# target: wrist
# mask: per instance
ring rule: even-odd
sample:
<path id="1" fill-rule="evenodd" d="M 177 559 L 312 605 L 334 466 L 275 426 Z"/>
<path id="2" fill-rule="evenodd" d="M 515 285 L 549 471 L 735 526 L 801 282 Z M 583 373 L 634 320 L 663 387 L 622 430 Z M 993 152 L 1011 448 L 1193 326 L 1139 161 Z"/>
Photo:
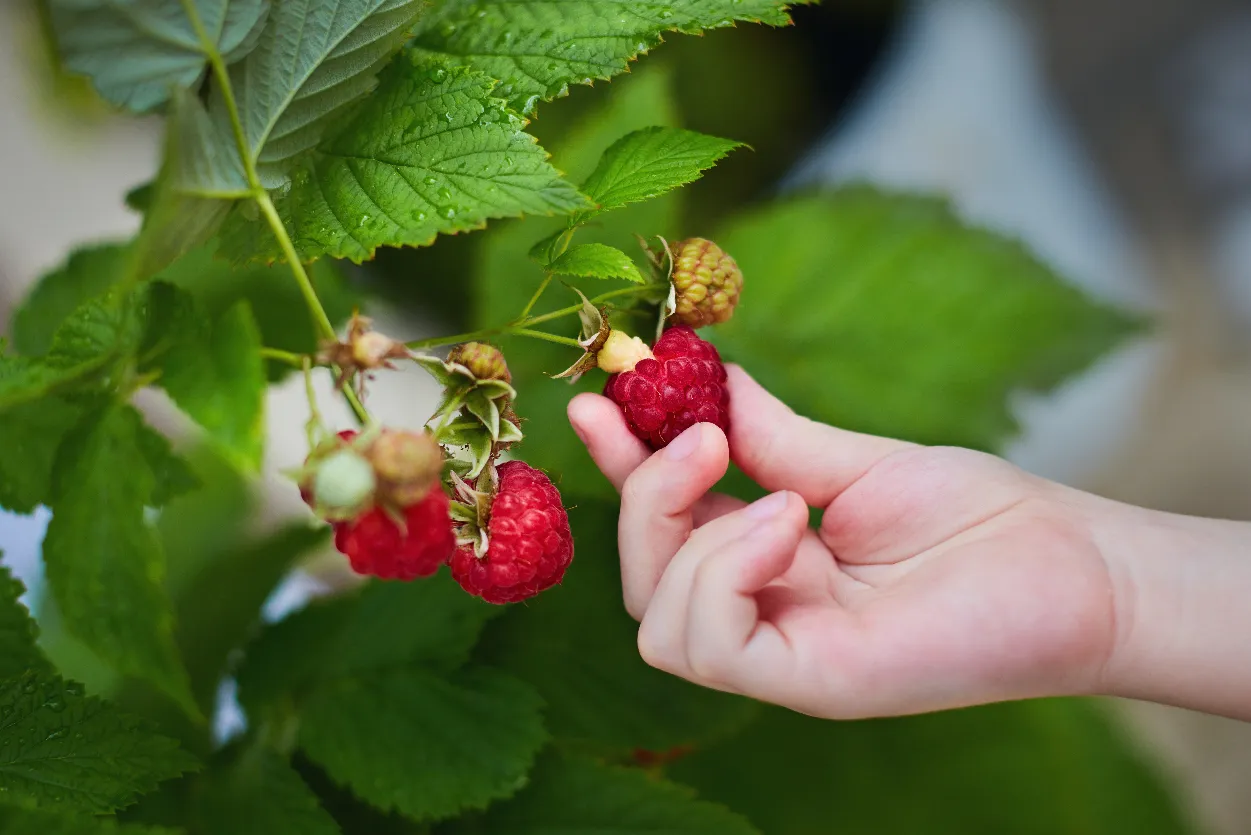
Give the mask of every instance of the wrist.
<path id="1" fill-rule="evenodd" d="M 1092 505 L 1091 530 L 1111 574 L 1116 622 L 1114 643 L 1097 685 L 1099 693 L 1177 705 L 1251 720 L 1251 524 L 1170 514 L 1097 499 Z"/>

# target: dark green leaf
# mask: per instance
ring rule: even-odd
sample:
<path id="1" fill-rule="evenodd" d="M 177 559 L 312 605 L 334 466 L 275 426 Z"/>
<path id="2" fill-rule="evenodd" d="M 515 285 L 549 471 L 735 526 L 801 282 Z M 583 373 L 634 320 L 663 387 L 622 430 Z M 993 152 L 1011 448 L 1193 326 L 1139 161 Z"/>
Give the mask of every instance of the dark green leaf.
<path id="1" fill-rule="evenodd" d="M 455 670 L 466 661 L 486 621 L 503 611 L 468 595 L 445 573 L 411 583 L 373 581 L 356 595 L 315 603 L 264 631 L 248 651 L 239 675 L 240 700 L 250 708 L 267 704 L 284 695 L 302 691 L 310 685 L 334 676 L 416 662 L 430 669 Z"/>
<path id="2" fill-rule="evenodd" d="M 529 785 L 513 799 L 492 806 L 481 819 L 439 829 L 440 834 L 487 832 L 514 835 L 563 835 L 567 833 L 592 833 L 604 835 L 759 835 L 745 819 L 724 807 L 695 798 L 689 790 L 639 770 L 605 766 L 586 759 L 549 754 L 544 756 L 531 774 Z M 817 828 L 808 832 L 841 831 L 837 810 L 831 806 L 827 818 L 812 821 Z"/>
<path id="3" fill-rule="evenodd" d="M 0 769 L 0 789 L 9 801 L 50 807 L 59 810 L 103 814 L 131 804 L 141 794 L 154 789 L 157 783 L 195 768 L 195 763 L 171 739 L 153 733 L 140 723 L 94 697 L 85 697 L 82 686 L 32 672 L 0 683 Z"/>
<path id="4" fill-rule="evenodd" d="M 280 185 L 286 178 L 286 163 L 293 157 L 316 146 L 324 133 L 347 106 L 365 96 L 376 85 L 376 73 L 404 42 L 423 7 L 421 0 L 285 0 L 275 5 L 255 47 L 248 57 L 229 69 L 247 150 L 268 188 Z M 212 118 L 220 126 L 229 126 L 230 120 L 221 90 L 216 90 L 211 103 Z M 232 135 L 228 127 L 219 127 L 220 136 Z"/>
<path id="5" fill-rule="evenodd" d="M 995 449 L 1017 429 L 1009 409 L 1009 395 L 1023 389 L 1045 391 L 1086 366 L 1134 330 L 1136 322 L 1068 285 L 1016 243 L 964 225 L 939 201 L 855 188 L 832 194 L 791 200 L 748 214 L 717 240 L 738 261 L 746 277 L 746 301 L 712 337 L 728 359 L 740 362 L 778 396 L 809 417 L 852 429 L 928 443 Z"/>
<path id="6" fill-rule="evenodd" d="M 415 40 L 420 48 L 479 70 L 503 82 L 500 91 L 515 109 L 529 115 L 538 102 L 566 94 L 569 84 L 586 84 L 624 72 L 630 60 L 658 45 L 664 31 L 696 32 L 700 30 L 733 25 L 735 21 L 763 22 L 774 26 L 788 24 L 787 3 L 776 0 L 675 0 L 663 4 L 631 2 L 627 0 L 494 0 L 484 3 L 467 0 L 450 0 L 436 19 Z"/>
<path id="7" fill-rule="evenodd" d="M 133 823 L 120 823 L 115 819 L 31 809 L 0 809 L 0 830 L 7 835 L 181 835 L 181 831 L 167 828 Z"/>
<path id="8" fill-rule="evenodd" d="M 164 558 L 160 545 L 144 517 L 157 485 L 157 478 L 145 457 L 141 437 L 147 430 L 137 412 L 125 404 L 113 404 L 89 415 L 64 439 L 54 471 L 53 512 L 43 547 L 48 581 L 68 631 L 122 671 L 149 680 L 194 713 L 186 675 L 174 646 L 171 606 L 163 588 Z"/>
<path id="9" fill-rule="evenodd" d="M 696 787 L 702 796 L 732 804 L 768 835 L 808 835 L 836 821 L 838 831 L 853 833 L 960 833 L 964 835 L 1055 835 L 1059 833 L 1134 833 L 1138 835 L 1177 835 L 1192 832 L 1158 776 L 1140 760 L 1098 705 L 1076 700 L 1053 700 L 1007 704 L 907 718 L 835 723 L 772 708 L 738 737 L 708 747 L 667 767 L 669 775 Z"/>
<path id="10" fill-rule="evenodd" d="M 141 424 L 136 435 L 137 444 L 144 461 L 153 474 L 153 488 L 148 503 L 155 507 L 162 507 L 174 499 L 196 489 L 199 485 L 199 480 L 185 460 L 174 453 L 167 438 L 146 424 Z"/>
<path id="11" fill-rule="evenodd" d="M 116 105 L 136 111 L 149 111 L 167 100 L 173 87 L 191 88 L 201 78 L 210 54 L 224 55 L 227 61 L 237 60 L 250 48 L 268 9 L 268 0 L 198 0 L 194 4 L 151 0 L 48 0 L 61 53 L 70 70 L 90 76 L 101 96 Z"/>
<path id="12" fill-rule="evenodd" d="M 381 810 L 395 810 L 415 819 L 447 818 L 465 809 L 480 808 L 517 790 L 547 737 L 542 726 L 539 697 L 527 686 L 511 678 L 483 669 L 472 669 L 447 680 L 417 669 L 398 669 L 342 679 L 319 688 L 304 707 L 300 727 L 300 746 L 335 779 Z"/>
<path id="13" fill-rule="evenodd" d="M 735 731 L 754 715 L 754 704 L 748 700 L 701 688 L 646 665 L 639 656 L 636 641 L 637 625 L 623 609 L 616 548 L 616 509 L 607 503 L 581 501 L 569 512 L 578 549 L 562 586 L 549 591 L 522 608 L 513 609 L 488 627 L 476 656 L 530 683 L 548 704 L 548 726 L 556 739 L 582 742 L 621 752 L 638 748 L 660 751 L 683 745 L 698 744 Z"/>
<path id="14" fill-rule="evenodd" d="M 552 273 L 584 277 L 624 279 L 636 283 L 644 283 L 644 279 L 633 260 L 619 249 L 602 244 L 590 243 L 573 246 L 553 261 L 548 268 Z"/>
<path id="15" fill-rule="evenodd" d="M 652 198 L 699 178 L 702 171 L 712 166 L 742 143 L 677 128 L 655 126 L 635 131 L 621 138 L 605 151 L 598 165 L 582 186 L 583 191 L 598 204 L 598 208 L 578 214 L 573 221 L 580 223 L 603 212 Z"/>
<path id="16" fill-rule="evenodd" d="M 334 835 L 341 830 L 333 819 L 320 805 L 317 797 L 288 763 L 272 752 L 258 747 L 246 750 L 235 762 L 207 773 L 197 793 L 194 816 L 198 832 L 204 835 Z"/>
<path id="17" fill-rule="evenodd" d="M 51 672 L 50 666 L 36 644 L 39 630 L 29 611 L 19 600 L 26 591 L 21 581 L 14 578 L 6 566 L 0 564 L 0 680 L 9 679 L 31 670 L 41 673 Z"/>
<path id="18" fill-rule="evenodd" d="M 381 84 L 344 129 L 326 139 L 296 168 L 291 189 L 276 196 L 276 206 L 305 260 L 327 255 L 359 262 L 370 258 L 378 246 L 427 245 L 439 234 L 480 228 L 488 219 L 518 215 L 564 213 L 589 205 L 547 161 L 547 154 L 523 129 L 524 123 L 492 95 L 493 80 L 462 68 L 449 70 L 420 61 L 412 52 L 399 56 L 385 72 Z M 266 229 L 237 210 L 225 232 L 227 249 L 238 258 L 280 259 L 283 255 Z"/>

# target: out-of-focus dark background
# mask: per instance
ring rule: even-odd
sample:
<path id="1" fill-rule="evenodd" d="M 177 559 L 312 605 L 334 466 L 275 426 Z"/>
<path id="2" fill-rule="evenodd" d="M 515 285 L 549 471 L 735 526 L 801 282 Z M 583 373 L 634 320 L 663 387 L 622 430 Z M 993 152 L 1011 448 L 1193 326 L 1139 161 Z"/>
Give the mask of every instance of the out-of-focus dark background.
<path id="1" fill-rule="evenodd" d="M 797 26 L 779 32 L 748 26 L 693 38 L 674 38 L 651 59 L 670 62 L 692 127 L 749 141 L 757 152 L 732 158 L 692 194 L 706 216 L 781 190 L 866 180 L 894 187 L 947 193 L 966 218 L 1021 238 L 1064 275 L 1100 297 L 1154 313 L 1154 334 L 1120 351 L 1057 393 L 1018 404 L 1027 429 L 1008 451 L 1012 459 L 1035 472 L 1127 501 L 1187 513 L 1251 519 L 1251 4 L 1234 0 L 923 0 L 829 0 L 797 11 Z M 82 83 L 53 71 L 35 5 L 7 0 L 0 4 L 0 322 L 34 279 L 83 241 L 128 235 L 139 222 L 120 202 L 123 192 L 150 177 L 157 158 L 160 124 L 108 114 Z M 1176 777 L 1184 797 L 1213 834 L 1251 834 L 1251 726 L 1154 706 L 1124 704 L 1122 714 L 1143 745 Z M 425 300 L 422 311 L 409 310 L 395 277 L 415 268 L 456 269 L 466 236 L 426 253 L 387 253 L 359 276 L 393 303 L 380 314 L 411 334 L 452 313 L 455 299 Z M 303 397 L 293 386 L 279 386 L 270 403 L 270 475 L 298 460 L 300 439 L 277 428 L 297 424 Z M 395 381 L 375 397 L 374 408 L 393 423 L 419 424 L 435 391 L 418 375 Z M 33 562 L 44 519 L 0 516 L 0 536 L 10 560 Z M 541 137 L 575 117 L 596 92 L 582 89 L 543 109 L 534 131 Z M 294 512 L 287 490 L 274 499 L 273 515 Z"/>

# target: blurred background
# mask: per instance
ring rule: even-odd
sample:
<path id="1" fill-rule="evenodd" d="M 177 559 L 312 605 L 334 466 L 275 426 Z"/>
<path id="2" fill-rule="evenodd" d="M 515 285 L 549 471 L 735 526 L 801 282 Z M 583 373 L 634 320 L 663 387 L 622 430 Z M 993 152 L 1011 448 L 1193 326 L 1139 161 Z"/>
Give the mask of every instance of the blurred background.
<path id="1" fill-rule="evenodd" d="M 1251 520 L 1251 4 L 1234 0 L 920 0 L 829 0 L 796 12 L 797 26 L 781 31 L 745 27 L 672 40 L 653 58 L 670 66 L 689 126 L 747 141 L 757 152 L 734 156 L 691 193 L 697 213 L 713 222 L 730 207 L 781 192 L 860 181 L 949 195 L 964 218 L 1021 239 L 1063 275 L 1099 298 L 1152 314 L 1156 327 L 1055 392 L 1016 403 L 1024 428 L 1007 455 L 1033 472 L 1125 501 L 1185 513 Z M 160 122 L 111 115 L 81 82 L 56 71 L 37 6 L 24 0 L 0 2 L 0 322 L 34 281 L 82 242 L 125 238 L 140 220 L 122 205 L 123 193 L 150 178 L 159 156 Z M 1143 750 L 1169 775 L 1205 831 L 1219 835 L 1251 835 L 1251 726 L 1156 706 L 1117 702 L 1116 711 Z M 456 293 L 408 292 L 413 273 L 455 272 L 473 257 L 474 236 L 459 236 L 430 251 L 387 252 L 349 278 L 384 301 L 371 308 L 382 328 L 414 337 L 455 326 Z M 267 478 L 274 487 L 303 454 L 304 400 L 298 383 L 289 381 L 271 392 Z M 385 380 L 370 406 L 390 422 L 420 427 L 437 394 L 423 373 Z M 44 517 L 0 517 L 0 540 L 8 560 L 33 581 Z M 584 88 L 543 109 L 533 131 L 541 138 L 564 129 L 600 92 Z M 266 491 L 262 525 L 302 512 L 293 490 Z M 291 604 L 320 582 L 311 574 L 289 588 L 275 609 Z M 162 403 L 146 404 L 169 429 L 180 419 Z"/>

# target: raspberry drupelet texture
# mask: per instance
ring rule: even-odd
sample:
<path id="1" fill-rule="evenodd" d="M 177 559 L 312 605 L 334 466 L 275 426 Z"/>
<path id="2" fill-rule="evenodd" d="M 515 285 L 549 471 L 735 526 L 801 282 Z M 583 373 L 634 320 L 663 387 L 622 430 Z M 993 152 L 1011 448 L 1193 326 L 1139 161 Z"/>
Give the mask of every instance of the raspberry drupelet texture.
<path id="1" fill-rule="evenodd" d="M 734 259 L 713 242 L 702 238 L 692 238 L 675 244 L 673 252 L 674 260 L 672 278 L 676 293 L 676 308 L 670 318 L 672 324 L 698 328 L 730 320 L 739 299 L 743 285 L 743 274 Z"/>
<path id="2" fill-rule="evenodd" d="M 662 448 L 692 425 L 702 422 L 712 423 L 729 433 L 729 397 L 726 385 L 726 372 L 716 348 L 698 337 L 690 327 L 675 327 L 666 331 L 651 349 L 655 359 L 641 359 L 632 370 L 610 376 L 603 393 L 621 408 L 631 431 L 655 450 Z"/>
<path id="3" fill-rule="evenodd" d="M 352 567 L 357 573 L 386 579 L 407 580 L 434 575 L 449 559 L 455 547 L 455 539 L 449 512 L 449 499 L 441 488 L 435 487 L 421 500 L 404 508 L 404 529 L 380 507 L 371 508 L 355 520 L 334 525 L 336 548 L 348 557 Z"/>
<path id="4" fill-rule="evenodd" d="M 467 592 L 494 604 L 510 603 L 530 598 L 560 582 L 573 558 L 573 541 L 567 515 L 557 489 L 545 474 L 520 461 L 510 461 L 498 466 L 499 487 L 492 501 L 487 529 L 487 549 L 480 557 L 471 543 L 457 548 L 449 563 L 453 577 Z"/>

